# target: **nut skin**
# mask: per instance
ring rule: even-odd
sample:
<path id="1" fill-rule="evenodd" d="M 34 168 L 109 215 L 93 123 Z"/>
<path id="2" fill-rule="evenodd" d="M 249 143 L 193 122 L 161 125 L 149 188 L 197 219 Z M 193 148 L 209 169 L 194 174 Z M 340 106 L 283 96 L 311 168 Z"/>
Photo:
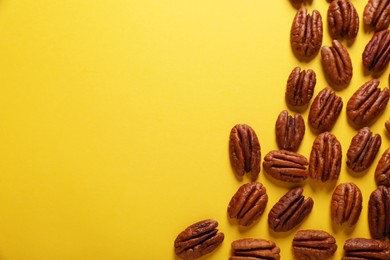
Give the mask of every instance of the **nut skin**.
<path id="1" fill-rule="evenodd" d="M 356 135 L 352 139 L 349 148 L 347 152 L 347 167 L 351 169 L 355 172 L 362 172 L 366 170 L 370 167 L 376 156 L 380 148 L 381 144 L 381 136 L 378 134 L 373 134 L 368 127 L 363 127 L 365 128 L 360 129 Z"/>
<path id="2" fill-rule="evenodd" d="M 352 62 L 348 52 L 346 48 L 337 40 L 332 40 L 332 47 L 323 46 L 321 50 L 322 66 L 327 79 L 332 86 L 344 86 L 348 84 L 351 80 L 353 75 L 353 71 Z"/>
<path id="3" fill-rule="evenodd" d="M 237 218 L 239 225 L 244 226 L 248 226 L 254 223 L 263 213 L 266 207 L 268 200 L 268 196 L 266 192 L 266 188 L 260 183 L 256 182 L 251 182 L 241 186 L 234 195 L 229 203 L 228 208 L 228 214 L 230 218 Z"/>
<path id="4" fill-rule="evenodd" d="M 335 238 L 327 232 L 320 230 L 299 230 L 295 235 L 292 242 L 293 249 L 294 259 L 299 260 L 320 260 L 329 258 L 334 255 L 337 249 L 337 246 Z"/>
<path id="5" fill-rule="evenodd" d="M 236 124 L 231 130 L 230 134 L 229 149 L 230 161 L 233 169 L 237 176 L 242 177 L 246 172 L 250 172 L 252 181 L 256 180 L 260 171 L 261 147 L 256 134 L 254 130 L 248 125 L 244 124 Z"/>
<path id="6" fill-rule="evenodd" d="M 388 103 L 390 95 L 388 88 L 385 88 L 381 91 L 378 87 L 380 83 L 378 79 L 374 79 L 369 81 L 364 84 L 352 95 L 347 104 L 346 110 L 348 119 L 352 122 L 354 126 L 358 129 L 362 127 L 371 125 L 377 118 L 385 109 Z"/>
<path id="7" fill-rule="evenodd" d="M 385 123 L 385 127 L 388 133 L 390 134 L 390 120 L 387 120 Z"/>
<path id="8" fill-rule="evenodd" d="M 301 143 L 305 133 L 305 126 L 303 117 L 299 114 L 295 114 L 294 117 L 288 115 L 288 111 L 284 109 L 279 115 L 275 125 L 276 140 L 278 145 L 280 149 L 288 150 L 296 152 L 298 149 Z"/>
<path id="9" fill-rule="evenodd" d="M 303 8 L 299 9 L 293 21 L 290 34 L 290 40 L 293 51 L 299 58 L 311 59 L 317 54 L 322 44 L 323 32 L 322 18 L 319 12 L 316 10 L 313 11 L 312 15 L 308 14 L 306 8 L 302 7 Z"/>
<path id="10" fill-rule="evenodd" d="M 366 6 L 365 7 L 363 14 L 363 21 L 366 26 L 368 26 L 372 27 L 375 31 L 379 31 L 385 29 L 389 26 L 390 22 L 390 1 L 388 0 L 369 0 Z"/>
<path id="11" fill-rule="evenodd" d="M 361 238 L 353 238 L 347 240 L 344 245 L 345 255 L 341 260 L 373 260 L 371 259 L 380 260 L 386 260 L 390 259 L 390 244 L 380 240 Z"/>
<path id="12" fill-rule="evenodd" d="M 264 159 L 263 166 L 265 171 L 274 178 L 281 181 L 293 183 L 299 183 L 307 179 L 308 175 L 307 167 L 308 163 L 307 159 L 304 156 L 297 153 L 285 150 L 273 150 L 266 155 Z"/>
<path id="13" fill-rule="evenodd" d="M 379 239 L 390 238 L 390 187 L 380 186 L 375 190 L 371 193 L 368 206 L 368 212 L 369 228 L 371 237 L 375 239 Z"/>
<path id="14" fill-rule="evenodd" d="M 309 163 L 309 176 L 313 179 L 323 182 L 330 181 L 336 181 L 339 177 L 340 172 L 341 168 L 342 154 L 341 144 L 334 135 L 329 132 L 324 132 L 317 136 L 313 144 L 310 156 Z"/>
<path id="15" fill-rule="evenodd" d="M 247 238 L 242 239 L 238 240 L 232 242 L 232 256 L 229 257 L 229 260 L 253 260 L 257 259 L 280 260 L 280 248 L 272 241 L 261 239 Z"/>
<path id="16" fill-rule="evenodd" d="M 327 15 L 328 27 L 330 28 L 330 32 L 332 37 L 337 39 L 347 37 L 345 38 L 352 39 L 356 38 L 359 29 L 359 17 L 357 12 L 352 2 L 344 0 L 333 0 L 329 6 Z"/>
<path id="17" fill-rule="evenodd" d="M 390 148 L 388 148 L 382 155 L 377 165 L 375 172 L 375 180 L 377 185 L 379 186 L 383 186 L 390 187 Z"/>
<path id="18" fill-rule="evenodd" d="M 316 83 L 316 75 L 314 71 L 310 69 L 302 71 L 300 67 L 295 67 L 292 72 L 291 72 L 287 81 L 286 93 L 285 94 L 287 104 L 291 107 L 299 107 L 307 105 L 310 101 L 313 95 Z"/>
<path id="19" fill-rule="evenodd" d="M 314 201 L 310 197 L 305 200 L 304 196 L 302 194 L 304 190 L 300 187 L 289 190 L 274 206 L 273 206 L 268 215 L 268 222 L 269 226 L 273 231 L 278 232 L 286 232 L 292 229 L 301 223 L 307 215 L 309 215 L 314 205 Z"/>
<path id="20" fill-rule="evenodd" d="M 175 252 L 178 257 L 184 260 L 190 260 L 197 259 L 213 251 L 223 242 L 224 238 L 224 233 L 218 233 L 218 230 L 215 228 L 218 226 L 218 222 L 214 220 L 210 219 L 206 219 L 193 224 L 180 233 L 175 240 L 174 243 Z"/>
<path id="21" fill-rule="evenodd" d="M 383 30 L 375 33 L 369 42 L 366 46 L 362 55 L 363 64 L 365 68 L 375 73 L 381 73 L 385 69 L 388 64 L 390 60 L 390 30 Z"/>
<path id="22" fill-rule="evenodd" d="M 345 224 L 350 227 L 354 226 L 357 222 L 360 216 L 362 208 L 362 194 L 359 188 L 355 184 L 351 183 L 340 183 L 335 189 L 332 195 L 331 204 L 331 218 L 333 223 L 337 225 L 341 225 Z"/>

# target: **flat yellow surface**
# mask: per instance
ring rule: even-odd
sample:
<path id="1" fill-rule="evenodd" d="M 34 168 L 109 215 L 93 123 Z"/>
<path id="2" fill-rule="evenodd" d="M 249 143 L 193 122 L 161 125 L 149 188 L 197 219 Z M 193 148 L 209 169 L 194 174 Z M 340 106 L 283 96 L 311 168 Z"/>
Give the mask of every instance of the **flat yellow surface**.
<path id="1" fill-rule="evenodd" d="M 362 189 L 364 198 L 362 215 L 354 230 L 332 227 L 330 220 L 330 199 L 334 186 L 307 181 L 303 184 L 304 194 L 313 198 L 315 203 L 312 213 L 299 227 L 290 232 L 278 234 L 270 232 L 267 225 L 267 212 L 292 185 L 279 185 L 262 171 L 258 180 L 266 186 L 269 196 L 266 211 L 258 223 L 247 229 L 239 228 L 235 221 L 229 220 L 226 211 L 228 203 L 238 187 L 250 180 L 247 176 L 240 182 L 234 175 L 229 163 L 228 142 L 230 129 L 239 122 L 252 125 L 260 140 L 263 155 L 276 148 L 274 125 L 278 114 L 286 108 L 284 94 L 288 75 L 295 66 L 314 69 L 317 74 L 316 94 L 327 85 L 320 63 L 320 55 L 307 64 L 297 60 L 290 49 L 289 32 L 296 10 L 289 1 L 233 0 L 170 0 L 69 0 L 65 1 L 43 0 L 1 0 L 0 5 L 0 260 L 70 260 L 175 259 L 173 241 L 179 233 L 192 223 L 208 218 L 218 220 L 220 230 L 225 233 L 225 241 L 215 252 L 202 259 L 228 259 L 230 252 L 230 243 L 234 240 L 247 237 L 271 239 L 281 248 L 282 259 L 292 259 L 291 242 L 295 232 L 301 229 L 323 229 L 334 235 L 339 247 L 334 259 L 341 259 L 344 240 L 351 237 L 369 237 L 367 218 L 367 204 L 370 193 L 376 188 L 373 175 L 377 161 L 389 145 L 389 137 L 385 132 L 384 123 L 389 117 L 389 107 L 371 129 L 382 136 L 382 147 L 372 167 L 361 177 L 353 177 L 347 172 L 345 155 L 352 137 L 356 132 L 347 122 L 345 111 L 346 102 L 355 90 L 371 78 L 362 68 L 361 53 L 372 35 L 361 26 L 356 41 L 348 48 L 354 65 L 354 75 L 350 86 L 337 93 L 344 99 L 344 108 L 332 132 L 339 138 L 343 149 L 343 167 L 338 183 L 352 181 Z M 321 11 L 324 24 L 324 45 L 331 44 L 326 21 L 328 2 L 316 0 L 306 7 Z M 308 157 L 315 137 L 306 123 L 306 134 L 298 152 Z M 353 1 L 361 19 L 366 1 Z M 388 68 L 380 78 L 382 87 L 388 86 Z M 306 121 L 308 109 L 302 113 Z"/>

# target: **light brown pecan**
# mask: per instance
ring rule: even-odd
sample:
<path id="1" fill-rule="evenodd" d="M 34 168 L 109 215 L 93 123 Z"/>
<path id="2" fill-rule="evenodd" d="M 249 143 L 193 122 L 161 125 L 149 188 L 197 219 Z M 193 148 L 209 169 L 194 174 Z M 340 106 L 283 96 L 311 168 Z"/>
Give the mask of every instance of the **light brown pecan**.
<path id="1" fill-rule="evenodd" d="M 303 118 L 300 114 L 295 114 L 294 117 L 288 115 L 288 111 L 285 110 L 280 113 L 276 122 L 275 128 L 276 138 L 277 143 L 280 149 L 283 149 L 293 151 L 297 151 L 305 133 L 305 126 Z"/>
<path id="2" fill-rule="evenodd" d="M 372 237 L 376 239 L 390 238 L 390 187 L 380 186 L 375 190 L 371 193 L 369 201 L 368 209 L 368 213 L 369 229 Z"/>
<path id="3" fill-rule="evenodd" d="M 310 101 L 313 95 L 316 82 L 316 75 L 314 71 L 310 69 L 301 71 L 301 67 L 295 67 L 290 74 L 287 82 L 287 86 L 285 95 L 286 97 L 286 101 L 290 107 L 297 107 L 307 105 Z"/>
<path id="4" fill-rule="evenodd" d="M 324 182 L 329 181 L 334 181 L 338 179 L 340 173 L 341 167 L 342 153 L 341 144 L 334 135 L 328 132 L 325 132 L 317 136 L 313 144 L 310 156 L 309 167 L 309 176 L 314 179 L 320 181 Z"/>
<path id="5" fill-rule="evenodd" d="M 353 123 L 355 127 L 360 128 L 364 126 L 368 126 L 374 122 L 377 118 L 384 110 L 388 103 L 390 94 L 388 88 L 384 88 L 382 91 L 378 87 L 380 83 L 378 79 L 374 79 L 367 82 L 360 87 L 352 96 L 348 101 L 346 110 L 348 119 Z"/>
<path id="6" fill-rule="evenodd" d="M 306 158 L 302 155 L 290 151 L 284 150 L 273 150 L 266 155 L 264 159 L 263 166 L 265 171 L 274 178 L 285 182 L 298 183 L 304 181 L 308 177 L 308 173 L 307 168 L 308 162 Z"/>
<path id="7" fill-rule="evenodd" d="M 310 125 L 315 131 L 320 132 L 330 131 L 333 127 L 337 120 L 343 107 L 343 103 L 341 97 L 337 96 L 333 90 L 329 86 L 318 93 L 311 106 L 308 119 Z"/>
<path id="8" fill-rule="evenodd" d="M 294 19 L 291 30 L 290 37 L 291 45 L 294 52 L 298 57 L 303 58 L 313 58 L 318 52 L 320 48 L 322 43 L 323 33 L 322 18 L 320 14 L 317 10 L 314 10 L 311 17 L 307 12 L 306 8 L 302 7 L 303 8 L 299 9 Z"/>
<path id="9" fill-rule="evenodd" d="M 390 22 L 390 1 L 388 0 L 369 0 L 366 6 L 365 7 L 363 14 L 363 20 L 365 25 L 373 27 L 376 31 L 379 31 L 385 29 L 389 26 Z"/>
<path id="10" fill-rule="evenodd" d="M 390 60 L 390 30 L 384 30 L 374 34 L 372 38 L 366 46 L 362 55 L 363 64 L 367 69 L 376 73 L 383 71 L 388 64 Z"/>
<path id="11" fill-rule="evenodd" d="M 237 218 L 239 225 L 244 226 L 248 226 L 254 223 L 263 213 L 266 207 L 268 200 L 268 196 L 266 192 L 266 188 L 260 183 L 256 182 L 253 182 L 242 185 L 234 195 L 229 203 L 227 211 L 230 218 Z"/>
<path id="12" fill-rule="evenodd" d="M 229 152 L 230 156 L 230 160 L 232 167 L 237 175 L 241 177 L 247 172 L 251 172 L 251 178 L 253 181 L 257 179 L 260 169 L 261 148 L 257 136 L 255 132 L 249 125 L 243 124 L 236 124 L 232 129 L 230 133 Z"/>
<path id="13" fill-rule="evenodd" d="M 238 240 L 232 242 L 232 255 L 228 260 L 254 260 L 258 259 L 259 260 L 263 259 L 272 260 L 280 260 L 280 250 L 278 246 L 273 242 L 268 240 L 260 239 L 246 238 Z"/>
<path id="14" fill-rule="evenodd" d="M 382 155 L 379 161 L 375 171 L 375 177 L 376 183 L 378 186 L 382 185 L 388 187 L 390 187 L 390 148 L 388 148 Z"/>
<path id="15" fill-rule="evenodd" d="M 357 222 L 360 216 L 362 208 L 362 194 L 359 188 L 355 184 L 351 183 L 342 183 L 337 186 L 334 191 L 332 196 L 331 203 L 331 218 L 333 223 L 338 225 L 342 225 L 345 223 L 350 227 L 354 226 Z"/>
<path id="16" fill-rule="evenodd" d="M 344 245 L 345 255 L 341 260 L 390 260 L 390 244 L 383 241 L 373 239 L 357 238 L 353 238 L 347 240 Z"/>
<path id="17" fill-rule="evenodd" d="M 297 260 L 320 260 L 329 258 L 334 255 L 337 249 L 337 246 L 335 238 L 327 232 L 320 230 L 301 230 L 296 233 L 294 237 L 292 242 L 294 258 Z"/>
<path id="18" fill-rule="evenodd" d="M 305 200 L 304 196 L 302 194 L 304 190 L 300 187 L 289 190 L 274 206 L 273 206 L 269 213 L 268 218 L 268 222 L 269 226 L 273 231 L 278 232 L 284 232 L 288 231 L 292 229 L 301 223 L 307 215 L 309 215 L 313 207 L 314 203 L 310 197 Z"/>
<path id="19" fill-rule="evenodd" d="M 182 259 L 187 260 L 191 260 L 199 258 L 204 255 L 209 253 L 216 249 L 222 242 L 224 239 L 224 233 L 218 233 L 218 229 L 216 229 L 218 222 L 214 220 L 208 219 L 196 223 L 186 228 L 184 231 L 179 234 L 175 240 L 174 245 L 176 255 Z"/>
<path id="20" fill-rule="evenodd" d="M 378 152 L 381 145 L 381 136 L 378 134 L 373 134 L 368 127 L 363 127 L 365 128 L 360 129 L 356 135 L 352 138 L 350 146 L 347 152 L 347 166 L 351 169 L 356 172 L 360 172 L 364 171 L 369 168 L 376 156 Z"/>
<path id="21" fill-rule="evenodd" d="M 331 34 L 333 38 L 340 38 L 347 37 L 348 39 L 352 39 L 356 38 L 359 28 L 359 17 L 357 12 L 354 6 L 350 1 L 344 0 L 333 0 L 329 6 L 327 15 L 328 25 L 330 29 Z"/>

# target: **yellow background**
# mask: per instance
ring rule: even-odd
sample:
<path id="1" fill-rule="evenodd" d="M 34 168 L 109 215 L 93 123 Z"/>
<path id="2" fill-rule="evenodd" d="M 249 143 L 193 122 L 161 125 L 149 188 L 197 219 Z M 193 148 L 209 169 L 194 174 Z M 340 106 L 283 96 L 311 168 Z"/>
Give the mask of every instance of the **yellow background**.
<path id="1" fill-rule="evenodd" d="M 239 228 L 235 222 L 227 218 L 226 207 L 238 187 L 250 180 L 238 181 L 233 174 L 228 157 L 228 139 L 230 130 L 236 123 L 247 123 L 253 127 L 261 142 L 262 158 L 271 150 L 276 149 L 274 126 L 278 114 L 287 107 L 283 98 L 288 75 L 295 66 L 314 69 L 317 74 L 316 94 L 327 85 L 320 63 L 320 55 L 310 62 L 302 63 L 294 57 L 290 48 L 289 32 L 296 10 L 288 0 L 271 1 L 251 0 L 169 0 L 56 0 L 1 0 L 0 5 L 0 260 L 123 259 L 174 259 L 173 242 L 177 235 L 189 225 L 209 217 L 220 221 L 219 229 L 225 233 L 225 241 L 216 251 L 203 259 L 228 259 L 230 252 L 230 244 L 233 240 L 248 237 L 271 239 L 281 248 L 282 259 L 291 259 L 291 240 L 298 229 L 316 228 L 326 230 L 335 236 L 339 248 L 334 259 L 341 259 L 344 240 L 350 237 L 369 237 L 367 221 L 367 204 L 370 192 L 376 188 L 373 175 L 377 161 L 389 145 L 389 137 L 385 132 L 384 123 L 389 117 L 389 107 L 371 129 L 381 134 L 383 143 L 378 156 L 368 172 L 361 177 L 352 177 L 345 167 L 346 154 L 351 138 L 356 132 L 347 122 L 345 111 L 346 102 L 355 90 L 371 78 L 362 68 L 361 53 L 373 34 L 362 27 L 362 17 L 365 1 L 353 1 L 360 16 L 361 26 L 356 41 L 348 47 L 353 63 L 354 75 L 350 85 L 337 93 L 344 99 L 344 108 L 332 132 L 339 138 L 343 149 L 343 168 L 338 182 L 354 181 L 362 190 L 364 198 L 362 215 L 355 229 L 335 228 L 331 226 L 329 207 L 333 186 L 308 181 L 304 183 L 304 194 L 313 197 L 315 203 L 312 213 L 299 227 L 290 232 L 279 234 L 271 233 L 267 226 L 267 212 L 292 185 L 281 185 L 270 178 L 262 170 L 258 180 L 266 186 L 269 196 L 266 211 L 257 224 L 247 229 Z M 324 45 L 331 44 L 326 21 L 327 1 L 316 0 L 307 8 L 320 10 L 324 24 Z M 306 134 L 298 152 L 308 157 L 315 137 L 306 123 Z M 380 78 L 382 88 L 388 86 L 388 68 Z M 308 109 L 302 114 L 307 121 Z"/>

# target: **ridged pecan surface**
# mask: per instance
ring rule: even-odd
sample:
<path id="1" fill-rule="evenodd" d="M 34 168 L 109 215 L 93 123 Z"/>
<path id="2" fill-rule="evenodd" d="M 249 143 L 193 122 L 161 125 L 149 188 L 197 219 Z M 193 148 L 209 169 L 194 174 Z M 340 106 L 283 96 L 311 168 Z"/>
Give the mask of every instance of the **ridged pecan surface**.
<path id="1" fill-rule="evenodd" d="M 292 107 L 297 107 L 307 105 L 310 101 L 313 95 L 316 82 L 316 75 L 314 71 L 310 69 L 302 71 L 300 67 L 295 67 L 289 76 L 287 83 L 286 93 L 285 94 L 286 98 L 286 102 Z"/>
<path id="2" fill-rule="evenodd" d="M 333 38 L 340 38 L 347 37 L 348 39 L 352 39 L 356 38 L 359 28 L 359 17 L 357 12 L 352 2 L 345 0 L 333 0 L 329 6 L 327 15 L 328 25 L 330 29 L 331 34 Z"/>
<path id="3" fill-rule="evenodd" d="M 347 240 L 344 245 L 345 255 L 341 260 L 390 260 L 390 244 L 380 240 L 361 238 L 353 238 Z"/>
<path id="4" fill-rule="evenodd" d="M 362 208 L 362 194 L 359 188 L 353 183 L 342 183 L 337 186 L 334 191 L 332 196 L 331 203 L 331 218 L 333 223 L 338 225 L 342 225 L 345 223 L 350 227 L 354 226 L 357 222 L 360 216 Z"/>
<path id="5" fill-rule="evenodd" d="M 375 73 L 379 73 L 385 69 L 388 64 L 390 60 L 390 30 L 384 30 L 378 32 L 374 34 L 372 38 L 366 46 L 362 55 L 363 65 L 369 70 Z"/>
<path id="6" fill-rule="evenodd" d="M 275 126 L 276 140 L 278 145 L 280 149 L 288 150 L 296 152 L 298 149 L 301 143 L 305 133 L 305 126 L 303 118 L 300 114 L 295 114 L 294 117 L 290 116 L 287 110 L 283 110 L 279 115 L 276 122 Z"/>
<path id="7" fill-rule="evenodd" d="M 390 0 L 369 0 L 366 6 L 365 7 L 363 14 L 363 20 L 365 25 L 373 27 L 376 31 L 379 31 L 385 29 L 389 26 L 390 22 Z"/>
<path id="8" fill-rule="evenodd" d="M 292 242 L 294 258 L 297 260 L 318 260 L 327 259 L 333 256 L 337 249 L 337 246 L 335 238 L 327 232 L 320 230 L 299 230 L 295 235 Z"/>
<path id="9" fill-rule="evenodd" d="M 230 256 L 229 260 L 262 260 L 260 259 L 269 260 L 280 260 L 280 250 L 278 246 L 273 242 L 268 240 L 260 239 L 246 238 L 238 240 L 232 242 L 232 256 Z"/>
<path id="10" fill-rule="evenodd" d="M 378 239 L 390 238 L 390 187 L 380 186 L 375 190 L 371 193 L 369 201 L 368 210 L 368 217 L 370 233 L 373 238 Z"/>
<path id="11" fill-rule="evenodd" d="M 383 186 L 390 187 L 390 148 L 388 148 L 382 155 L 377 165 L 375 172 L 375 177 L 376 183 L 378 186 L 383 185 Z"/>

